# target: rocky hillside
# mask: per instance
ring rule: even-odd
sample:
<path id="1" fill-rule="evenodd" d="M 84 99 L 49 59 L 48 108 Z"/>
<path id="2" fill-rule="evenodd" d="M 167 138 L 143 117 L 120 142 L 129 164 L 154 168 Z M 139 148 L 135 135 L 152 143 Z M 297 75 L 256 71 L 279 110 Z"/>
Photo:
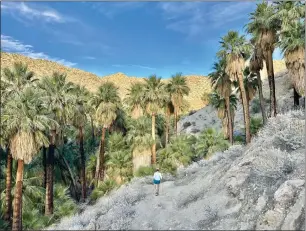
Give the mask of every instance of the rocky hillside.
<path id="1" fill-rule="evenodd" d="M 1 52 L 1 68 L 7 67 L 11 67 L 15 61 L 19 61 L 23 62 L 27 64 L 30 70 L 34 71 L 38 77 L 51 75 L 53 71 L 63 72 L 67 74 L 68 80 L 74 83 L 85 86 L 87 88 L 91 91 L 95 91 L 101 83 L 107 81 L 111 81 L 115 83 L 119 89 L 120 95 L 123 98 L 131 84 L 137 82 L 143 81 L 143 78 L 129 77 L 122 73 L 117 73 L 112 75 L 101 77 L 91 73 L 74 68 L 70 68 L 62 65 L 58 63 L 50 61 L 38 59 L 34 59 L 24 56 L 18 54 L 14 54 L 3 52 Z M 188 85 L 191 90 L 190 95 L 186 98 L 190 105 L 190 110 L 197 110 L 203 107 L 204 105 L 201 99 L 202 94 L 205 92 L 210 92 L 211 90 L 210 82 L 205 76 L 194 75 L 190 76 L 186 76 Z M 276 73 L 285 69 L 284 61 L 274 61 L 274 69 Z M 264 69 L 261 76 L 266 77 L 266 71 Z M 165 82 L 169 81 L 166 78 L 164 81 Z"/>
<path id="2" fill-rule="evenodd" d="M 166 176 L 161 185 L 160 196 L 154 196 L 151 177 L 135 179 L 129 184 L 122 187 L 108 196 L 100 199 L 95 205 L 85 207 L 82 213 L 64 219 L 57 225 L 52 226 L 48 230 L 169 230 L 190 229 L 205 230 L 305 230 L 305 210 L 304 206 L 305 196 L 305 146 L 304 142 L 305 124 L 303 111 L 290 111 L 269 120 L 267 125 L 259 132 L 258 136 L 253 138 L 251 144 L 247 146 L 233 146 L 223 153 L 217 153 L 209 160 L 203 160 L 190 166 L 186 169 L 181 169 L 176 177 Z"/>
<path id="3" fill-rule="evenodd" d="M 179 132 L 190 134 L 198 134 L 205 129 L 211 127 L 221 131 L 221 121 L 217 115 L 217 110 L 210 105 L 208 105 L 194 113 L 184 117 L 178 123 L 178 128 Z M 293 109 L 293 91 L 289 76 L 287 71 L 282 71 L 275 75 L 276 94 L 277 104 L 277 108 L 278 112 L 285 112 L 289 110 Z M 235 115 L 235 122 L 234 127 L 236 132 L 242 131 L 244 127 L 243 109 L 241 104 L 239 101 Z M 263 81 L 263 94 L 265 99 L 269 99 L 269 85 L 266 77 Z M 257 102 L 251 101 L 250 104 L 250 112 L 252 117 L 261 117 L 261 112 L 260 110 L 255 114 L 252 109 Z M 268 103 L 265 103 L 266 113 L 271 109 Z M 258 99 L 258 92 L 255 98 Z M 301 100 L 301 105 L 305 104 Z"/>

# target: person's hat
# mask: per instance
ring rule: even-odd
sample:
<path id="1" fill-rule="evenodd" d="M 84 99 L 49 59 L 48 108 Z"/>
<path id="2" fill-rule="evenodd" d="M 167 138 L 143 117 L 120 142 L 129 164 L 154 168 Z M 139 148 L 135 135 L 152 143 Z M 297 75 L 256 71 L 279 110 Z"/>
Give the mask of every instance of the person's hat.
<path id="1" fill-rule="evenodd" d="M 159 168 L 157 166 L 156 170 L 159 171 Z"/>

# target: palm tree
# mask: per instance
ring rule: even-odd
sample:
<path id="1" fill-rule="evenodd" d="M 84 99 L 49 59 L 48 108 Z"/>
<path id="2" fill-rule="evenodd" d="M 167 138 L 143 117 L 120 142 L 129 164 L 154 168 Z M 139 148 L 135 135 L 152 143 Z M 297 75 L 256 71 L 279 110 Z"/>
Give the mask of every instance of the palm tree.
<path id="1" fill-rule="evenodd" d="M 270 92 L 270 112 L 271 116 L 276 117 L 276 108 L 275 85 L 274 75 L 273 60 L 273 53 L 277 40 L 277 32 L 280 27 L 280 19 L 275 17 L 274 16 L 276 12 L 274 7 L 270 5 L 266 2 L 264 2 L 257 5 L 255 12 L 251 13 L 250 17 L 250 21 L 248 25 L 247 24 L 247 29 L 248 33 L 254 34 L 258 38 L 257 42 L 260 46 L 261 50 L 263 51 L 263 55 L 266 65 L 268 76 Z"/>
<path id="2" fill-rule="evenodd" d="M 120 184 L 124 182 L 130 178 L 132 171 L 132 156 L 130 150 L 127 145 L 126 142 L 125 138 L 122 133 L 113 132 L 109 137 L 106 154 L 107 159 L 106 162 L 107 169 L 108 175 L 109 175 L 113 178 L 114 178 L 117 183 Z"/>
<path id="3" fill-rule="evenodd" d="M 28 71 L 28 67 L 27 65 L 20 62 L 15 62 L 12 69 L 7 68 L 7 67 L 3 69 L 3 73 L 1 73 L 1 84 L 5 87 L 5 91 L 3 92 L 3 96 L 7 95 L 14 94 L 21 90 L 26 86 L 27 86 L 32 84 L 39 79 L 34 79 L 34 72 L 30 71 Z"/>
<path id="4" fill-rule="evenodd" d="M 280 17 L 282 20 L 280 35 L 280 40 L 278 44 L 284 54 L 286 66 L 289 72 L 294 89 L 294 105 L 299 105 L 299 97 L 305 95 L 304 89 L 304 85 L 305 63 L 304 59 L 305 49 L 305 21 L 303 20 L 305 17 L 305 2 L 298 1 L 296 2 L 287 2 L 277 3 L 276 6 L 277 12 L 275 17 Z"/>
<path id="5" fill-rule="evenodd" d="M 132 118 L 138 119 L 137 118 L 143 115 L 143 86 L 144 88 L 143 84 L 139 83 L 133 83 L 131 87 L 128 90 L 127 96 L 124 100 L 124 101 L 128 106 L 131 113 Z"/>
<path id="6" fill-rule="evenodd" d="M 214 71 L 208 75 L 211 79 L 211 82 L 214 90 L 220 94 L 225 101 L 225 108 L 227 116 L 226 116 L 228 120 L 227 125 L 228 123 L 229 140 L 232 145 L 233 143 L 233 123 L 230 121 L 234 120 L 232 118 L 230 106 L 230 99 L 232 84 L 228 76 L 225 71 L 226 65 L 226 60 L 223 58 L 216 62 L 213 67 Z"/>
<path id="7" fill-rule="evenodd" d="M 250 59 L 249 67 L 250 71 L 256 74 L 257 76 L 257 81 L 259 97 L 260 104 L 262 115 L 263 120 L 263 124 L 266 124 L 266 120 L 267 120 L 265 111 L 264 100 L 262 89 L 262 84 L 260 72 L 263 68 L 263 56 L 262 51 L 259 44 L 256 42 L 256 38 L 252 38 L 251 40 L 251 44 L 253 47 L 253 52 Z"/>
<path id="8" fill-rule="evenodd" d="M 153 75 L 148 78 L 149 79 L 145 79 L 144 91 L 143 92 L 144 105 L 146 105 L 146 111 L 151 115 L 152 119 L 152 136 L 154 143 L 153 141 L 152 150 L 152 163 L 155 164 L 156 162 L 156 140 L 155 121 L 157 112 L 161 109 L 166 98 L 166 94 L 164 89 L 164 85 L 161 81 L 161 78 L 159 78 L 155 75 Z"/>
<path id="9" fill-rule="evenodd" d="M 133 158 L 133 170 L 134 174 L 141 166 L 150 166 L 151 164 L 151 156 L 152 154 L 150 148 L 152 147 L 152 143 L 155 142 L 151 134 L 150 124 L 150 120 L 147 116 L 143 116 L 135 120 L 131 120 L 128 125 L 127 141 L 130 145 L 132 150 Z"/>
<path id="10" fill-rule="evenodd" d="M 166 118 L 165 129 L 165 145 L 166 147 L 169 142 L 170 125 L 170 119 L 172 114 L 173 116 L 175 109 L 174 111 L 174 106 L 169 96 L 169 99 L 165 101 L 165 106 L 164 104 Z"/>
<path id="11" fill-rule="evenodd" d="M 92 99 L 92 103 L 96 109 L 95 119 L 97 123 L 102 127 L 102 133 L 100 147 L 99 158 L 97 159 L 96 178 L 97 183 L 104 180 L 105 170 L 104 160 L 105 148 L 105 138 L 106 132 L 118 115 L 116 114 L 120 101 L 118 93 L 118 88 L 114 84 L 110 82 L 106 82 L 99 87 L 97 92 Z"/>
<path id="12" fill-rule="evenodd" d="M 218 113 L 218 118 L 221 119 L 222 123 L 223 130 L 224 134 L 224 138 L 228 139 L 230 135 L 229 125 L 230 121 L 232 125 L 234 123 L 235 111 L 237 108 L 237 102 L 238 100 L 235 94 L 232 93 L 229 97 L 229 105 L 230 109 L 231 119 L 229 119 L 228 115 L 228 111 L 226 107 L 226 103 L 225 99 L 216 92 L 214 90 L 209 96 L 209 101 L 211 105 L 217 109 Z"/>
<path id="13" fill-rule="evenodd" d="M 171 100 L 174 107 L 175 125 L 175 131 L 177 136 L 177 125 L 178 115 L 180 111 L 180 107 L 184 106 L 183 105 L 183 97 L 188 95 L 190 91 L 190 89 L 187 84 L 186 81 L 186 79 L 183 75 L 182 77 L 182 73 L 177 73 L 171 77 L 171 79 L 168 85 L 167 86 L 169 93 L 170 91 L 171 96 Z"/>
<path id="14" fill-rule="evenodd" d="M 229 31 L 228 34 L 223 37 L 221 42 L 221 49 L 218 53 L 219 58 L 226 58 L 226 67 L 225 71 L 229 77 L 231 81 L 238 81 L 240 90 L 241 92 L 243 109 L 244 111 L 244 117 L 245 127 L 246 141 L 247 145 L 251 140 L 250 127 L 250 120 L 249 109 L 247 101 L 247 97 L 244 84 L 243 77 L 243 72 L 245 65 L 245 60 L 249 54 L 250 47 L 246 40 L 244 36 L 240 36 L 238 32 L 234 31 Z"/>
<path id="15" fill-rule="evenodd" d="M 248 66 L 246 67 L 245 68 L 243 73 L 244 75 L 244 84 L 246 92 L 248 106 L 250 102 L 253 98 L 254 98 L 257 91 L 258 84 L 257 83 L 257 77 L 254 73 L 250 72 L 250 70 Z"/>
<path id="16" fill-rule="evenodd" d="M 15 62 L 12 69 L 7 68 L 7 67 L 3 69 L 1 76 L 1 112 L 6 103 L 16 94 L 18 94 L 21 90 L 37 81 L 37 79 L 34 79 L 34 72 L 28 71 L 28 66 L 20 62 Z M 11 193 L 12 183 L 12 156 L 10 152 L 9 143 L 9 139 L 7 131 L 6 133 L 6 128 L 2 127 L 1 131 L 2 146 L 6 148 L 7 154 L 6 190 L 6 210 L 4 218 L 8 221 L 11 219 L 12 203 Z M 1 126 L 4 126 L 4 123 L 1 123 Z"/>
<path id="17" fill-rule="evenodd" d="M 84 87 L 80 87 L 79 85 L 76 85 L 72 93 L 75 95 L 73 107 L 71 111 L 73 112 L 72 118 L 72 122 L 74 126 L 78 129 L 79 133 L 78 132 L 78 137 L 80 157 L 80 176 L 82 188 L 82 198 L 84 202 L 86 198 L 86 188 L 85 167 L 85 162 L 86 160 L 84 150 L 84 127 L 86 123 L 87 118 L 86 117 L 86 107 L 88 99 L 89 94 L 88 90 Z"/>
<path id="18" fill-rule="evenodd" d="M 16 180 L 16 187 L 14 199 L 13 221 L 12 230 L 21 230 L 22 197 L 23 175 L 24 164 L 30 163 L 34 155 L 36 155 L 42 146 L 48 146 L 48 140 L 44 133 L 45 130 L 49 127 L 50 121 L 48 117 L 41 113 L 42 112 L 41 108 L 45 106 L 41 94 L 32 87 L 27 87 L 14 96 L 5 106 L 5 108 L 2 114 L 2 121 L 9 125 L 8 129 L 10 133 L 10 148 L 12 157 L 18 161 L 18 164 Z"/>
<path id="19" fill-rule="evenodd" d="M 40 81 L 39 86 L 43 91 L 45 96 L 45 99 L 49 107 L 49 111 L 50 115 L 56 123 L 52 123 L 50 127 L 50 134 L 49 143 L 50 143 L 46 160 L 46 189 L 45 214 L 49 215 L 53 214 L 53 187 L 54 153 L 57 145 L 63 144 L 63 136 L 62 131 L 64 127 L 67 123 L 69 114 L 68 109 L 69 109 L 68 105 L 72 104 L 72 95 L 69 93 L 74 89 L 74 85 L 70 82 L 66 82 L 66 75 L 54 72 L 52 77 L 45 77 Z"/>

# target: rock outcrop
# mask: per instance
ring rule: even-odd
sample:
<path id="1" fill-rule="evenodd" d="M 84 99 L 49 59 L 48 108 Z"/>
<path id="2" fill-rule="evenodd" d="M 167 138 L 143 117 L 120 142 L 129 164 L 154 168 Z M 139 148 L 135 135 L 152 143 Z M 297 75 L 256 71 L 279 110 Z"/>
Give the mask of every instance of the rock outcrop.
<path id="1" fill-rule="evenodd" d="M 209 160 L 203 160 L 179 171 L 176 177 L 166 176 L 161 186 L 160 196 L 154 196 L 151 177 L 135 179 L 129 184 L 122 187 L 108 196 L 100 199 L 95 205 L 87 207 L 82 213 L 69 218 L 62 219 L 61 223 L 48 228 L 54 230 L 62 230 L 77 229 L 81 230 L 106 229 L 131 229 L 150 230 L 167 229 L 246 230 L 304 230 L 305 222 L 305 210 L 304 206 L 305 194 L 305 174 L 304 170 L 305 162 L 305 146 L 304 142 L 305 126 L 304 113 L 300 111 L 291 111 L 269 120 L 267 125 L 258 134 L 247 147 L 237 145 L 222 153 L 217 153 Z"/>

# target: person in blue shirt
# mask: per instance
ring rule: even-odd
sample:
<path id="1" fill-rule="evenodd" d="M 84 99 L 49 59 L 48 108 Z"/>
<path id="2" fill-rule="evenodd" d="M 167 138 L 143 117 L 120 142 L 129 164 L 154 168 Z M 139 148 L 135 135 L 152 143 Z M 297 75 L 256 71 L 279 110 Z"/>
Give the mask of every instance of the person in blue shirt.
<path id="1" fill-rule="evenodd" d="M 162 177 L 161 173 L 159 172 L 159 168 L 156 168 L 156 170 L 153 177 L 153 183 L 155 187 L 155 195 L 158 196 L 159 194 L 159 187 Z"/>

